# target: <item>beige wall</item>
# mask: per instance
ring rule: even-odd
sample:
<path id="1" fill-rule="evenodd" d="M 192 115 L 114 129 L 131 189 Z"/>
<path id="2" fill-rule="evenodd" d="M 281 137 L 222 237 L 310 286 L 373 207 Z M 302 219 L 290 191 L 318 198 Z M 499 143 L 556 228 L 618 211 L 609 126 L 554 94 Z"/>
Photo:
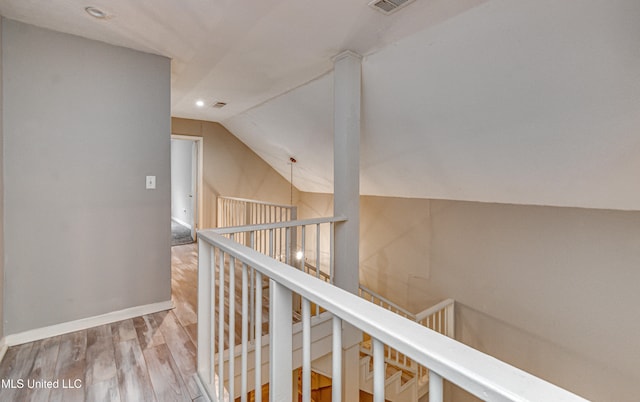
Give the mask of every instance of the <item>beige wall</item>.
<path id="1" fill-rule="evenodd" d="M 423 291 L 429 276 L 430 233 L 429 226 L 429 200 L 416 199 L 364 196 L 361 198 L 360 259 L 360 277 L 361 283 L 383 295 L 390 295 L 395 302 L 413 312 L 418 312 L 440 301 Z"/>
<path id="2" fill-rule="evenodd" d="M 172 134 L 203 137 L 203 181 L 203 222 L 204 228 L 216 226 L 216 200 L 218 195 L 262 200 L 285 204 L 290 204 L 290 184 L 263 160 L 221 125 L 217 123 L 211 122 L 178 118 L 172 118 Z M 294 188 L 294 204 L 297 200 L 298 191 Z"/>
<path id="3" fill-rule="evenodd" d="M 446 201 L 431 201 L 432 242 L 431 247 L 431 277 L 425 291 L 441 297 L 452 297 L 458 301 L 457 335 L 462 341 L 594 400 L 607 401 L 637 401 L 636 383 L 640 378 L 640 348 L 637 343 L 640 336 L 640 291 L 640 212 L 629 212 L 571 208 L 541 207 Z"/>
<path id="4" fill-rule="evenodd" d="M 434 304 L 438 301 L 423 290 L 429 275 L 429 252 L 430 242 L 429 201 L 421 199 L 361 196 L 360 253 L 360 283 L 387 297 L 411 311 L 418 312 Z M 300 219 L 323 216 L 333 216 L 333 203 L 331 194 L 301 192 L 298 205 Z"/>
<path id="5" fill-rule="evenodd" d="M 308 219 L 312 218 L 333 216 L 333 195 L 331 194 L 320 193 L 300 192 L 297 207 L 298 205 L 298 214 L 300 219 Z"/>
<path id="6" fill-rule="evenodd" d="M 584 209 L 362 196 L 361 201 L 361 282 L 415 312 L 435 301 L 452 296 L 457 302 L 457 336 L 461 341 L 593 400 L 606 401 L 637 401 L 636 383 L 640 378 L 640 348 L 637 343 L 640 335 L 640 212 L 630 212 Z M 299 208 L 303 217 L 332 215 L 331 195 L 301 193 Z M 455 401 L 467 400 L 460 391 L 453 395 Z"/>

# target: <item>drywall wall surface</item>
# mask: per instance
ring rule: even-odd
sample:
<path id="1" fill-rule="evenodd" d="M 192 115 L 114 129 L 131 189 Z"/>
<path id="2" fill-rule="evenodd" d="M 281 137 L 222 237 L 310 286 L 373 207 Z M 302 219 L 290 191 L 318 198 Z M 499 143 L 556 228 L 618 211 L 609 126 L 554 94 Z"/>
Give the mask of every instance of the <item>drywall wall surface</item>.
<path id="1" fill-rule="evenodd" d="M 423 291 L 438 297 L 451 297 L 457 300 L 457 337 L 463 342 L 590 399 L 606 401 L 637 401 L 637 383 L 640 378 L 640 351 L 637 341 L 640 336 L 640 293 L 637 286 L 640 280 L 640 213 L 572 208 L 524 206 L 431 200 L 431 220 L 432 224 L 429 280 Z"/>
<path id="2" fill-rule="evenodd" d="M 429 278 L 430 232 L 429 200 L 371 196 L 360 196 L 360 283 L 412 312 L 419 312 L 440 301 L 423 290 Z M 299 215 L 301 219 L 329 216 L 333 215 L 333 198 L 332 194 L 301 192 L 299 199 Z M 325 232 L 323 237 L 328 238 L 329 233 Z M 326 239 L 322 243 L 329 243 Z"/>
<path id="3" fill-rule="evenodd" d="M 3 122 L 2 77 L 2 30 L 3 18 L 0 16 L 0 339 L 4 334 L 4 174 L 3 172 L 4 168 L 3 143 L 4 145 L 2 120 Z"/>
<path id="4" fill-rule="evenodd" d="M 216 209 L 218 196 L 226 196 L 260 200 L 284 204 L 289 204 L 291 200 L 291 187 L 289 181 L 279 174 L 269 165 L 219 123 L 178 118 L 173 117 L 172 122 L 172 134 L 189 135 L 203 138 L 203 228 L 216 227 Z M 293 204 L 297 202 L 298 190 L 293 186 Z M 286 165 L 289 161 L 281 161 Z"/>
<path id="5" fill-rule="evenodd" d="M 184 225 L 192 226 L 194 222 L 193 207 L 193 151 L 194 141 L 171 139 L 171 218 Z"/>
<path id="6" fill-rule="evenodd" d="M 3 25 L 3 77 L 5 162 L 5 332 L 9 334 L 170 299 L 170 59 L 6 20 Z M 145 190 L 146 175 L 156 176 L 156 190 Z"/>
<path id="7" fill-rule="evenodd" d="M 297 207 L 298 205 L 298 215 L 300 219 L 308 219 L 322 217 L 328 217 L 333 216 L 333 194 L 306 192 L 300 192 Z"/>
<path id="8" fill-rule="evenodd" d="M 383 295 L 387 295 L 391 300 L 410 311 L 417 313 L 441 301 L 422 291 L 429 278 L 430 231 L 429 200 L 387 197 L 361 196 L 360 259 L 360 283 Z"/>
<path id="9" fill-rule="evenodd" d="M 457 338 L 473 347 L 590 399 L 601 401 L 632 401 L 637 399 L 636 385 L 639 379 L 637 339 L 640 335 L 640 295 L 636 286 L 640 278 L 640 213 L 576 208 L 544 207 L 488 203 L 361 196 L 361 283 L 415 313 L 439 300 L 451 297 L 457 301 Z M 301 219 L 332 215 L 332 194 L 300 192 L 299 205 Z M 447 399 L 457 401 L 478 400 L 457 388 L 448 386 Z"/>

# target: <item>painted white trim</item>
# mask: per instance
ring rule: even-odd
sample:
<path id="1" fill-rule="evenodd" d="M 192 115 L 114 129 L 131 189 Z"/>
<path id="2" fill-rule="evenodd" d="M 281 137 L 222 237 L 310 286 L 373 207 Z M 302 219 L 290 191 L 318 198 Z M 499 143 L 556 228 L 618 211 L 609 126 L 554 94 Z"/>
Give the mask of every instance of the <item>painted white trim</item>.
<path id="1" fill-rule="evenodd" d="M 211 402 L 212 400 L 209 394 L 208 388 L 204 386 L 204 383 L 202 378 L 200 372 L 196 372 L 197 375 L 193 376 L 198 387 L 200 389 L 201 397 L 205 402 Z"/>
<path id="2" fill-rule="evenodd" d="M 203 162 L 204 158 L 204 151 L 203 147 L 204 145 L 202 136 L 174 134 L 171 134 L 171 139 L 178 139 L 194 141 L 196 142 L 198 151 L 197 162 L 197 194 L 196 211 L 194 211 L 196 230 L 200 230 L 204 228 L 204 218 L 203 214 L 204 202 L 204 194 L 203 196 L 204 182 L 203 178 L 204 170 L 204 166 Z"/>
<path id="3" fill-rule="evenodd" d="M 86 329 L 119 321 L 175 308 L 173 301 L 169 300 L 161 302 L 129 308 L 104 314 L 40 328 L 5 336 L 4 341 L 7 346 L 13 346 L 35 341 L 68 333 Z"/>
<path id="4" fill-rule="evenodd" d="M 8 346 L 7 342 L 6 337 L 2 337 L 4 338 L 0 339 L 0 362 L 2 361 L 5 355 L 7 350 L 8 350 Z"/>
<path id="5" fill-rule="evenodd" d="M 177 218 L 174 217 L 170 218 L 177 223 L 181 225 L 189 228 L 190 229 L 191 229 L 191 225 Z"/>

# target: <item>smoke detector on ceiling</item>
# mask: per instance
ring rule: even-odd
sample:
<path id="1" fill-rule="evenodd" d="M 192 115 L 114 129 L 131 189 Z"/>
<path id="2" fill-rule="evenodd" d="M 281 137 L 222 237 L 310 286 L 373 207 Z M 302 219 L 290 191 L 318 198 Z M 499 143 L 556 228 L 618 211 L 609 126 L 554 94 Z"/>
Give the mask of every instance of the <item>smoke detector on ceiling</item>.
<path id="1" fill-rule="evenodd" d="M 404 7 L 415 0 L 374 0 L 369 3 L 369 6 L 381 12 L 386 15 L 388 15 Z"/>

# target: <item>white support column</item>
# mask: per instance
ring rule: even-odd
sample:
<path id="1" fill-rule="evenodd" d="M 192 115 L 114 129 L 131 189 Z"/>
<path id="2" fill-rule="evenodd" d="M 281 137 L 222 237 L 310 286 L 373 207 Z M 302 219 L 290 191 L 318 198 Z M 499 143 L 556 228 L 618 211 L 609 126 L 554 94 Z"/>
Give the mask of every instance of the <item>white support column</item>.
<path id="1" fill-rule="evenodd" d="M 334 284 L 352 293 L 357 294 L 359 283 L 359 205 L 360 189 L 359 185 L 360 163 L 359 151 L 360 145 L 361 83 L 361 56 L 347 50 L 335 57 L 334 62 L 334 216 L 343 216 L 347 218 L 346 222 L 335 224 L 335 259 L 336 269 Z"/>
<path id="2" fill-rule="evenodd" d="M 334 284 L 339 287 L 357 295 L 359 287 L 359 233 L 360 219 L 359 215 L 360 189 L 359 185 L 360 163 L 361 79 L 361 56 L 350 51 L 345 51 L 334 57 L 334 216 L 344 216 L 348 221 L 335 224 L 334 265 Z M 342 379 L 343 389 L 342 400 L 346 401 L 359 400 L 359 343 L 362 338 L 360 331 L 346 324 L 343 329 L 343 337 L 342 341 L 343 355 L 342 363 L 345 368 Z"/>
<path id="3" fill-rule="evenodd" d="M 350 347 L 343 349 L 342 369 L 343 375 L 343 388 L 342 401 L 358 401 L 360 388 L 359 385 L 360 361 L 360 342 L 362 339 L 361 331 L 358 331 L 350 325 L 345 325 L 343 332 L 343 346 L 344 348 L 344 340 L 348 338 L 348 334 L 345 334 L 346 330 L 352 334 L 357 333 L 359 341 Z"/>

